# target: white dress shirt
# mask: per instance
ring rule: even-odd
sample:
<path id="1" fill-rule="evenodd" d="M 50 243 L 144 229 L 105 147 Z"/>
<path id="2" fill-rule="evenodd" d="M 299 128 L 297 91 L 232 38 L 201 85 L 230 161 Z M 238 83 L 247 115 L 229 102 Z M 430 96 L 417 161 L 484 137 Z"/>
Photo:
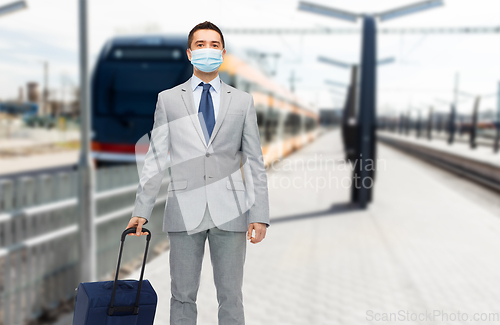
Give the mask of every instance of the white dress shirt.
<path id="1" fill-rule="evenodd" d="M 218 74 L 215 78 L 209 82 L 212 86 L 209 91 L 212 98 L 213 105 L 214 109 L 214 116 L 216 121 L 220 105 L 220 100 L 221 80 Z M 203 87 L 198 85 L 203 81 L 193 74 L 191 80 L 191 85 L 193 92 L 193 96 L 196 112 L 198 112 L 201 99 L 201 96 L 203 91 Z"/>

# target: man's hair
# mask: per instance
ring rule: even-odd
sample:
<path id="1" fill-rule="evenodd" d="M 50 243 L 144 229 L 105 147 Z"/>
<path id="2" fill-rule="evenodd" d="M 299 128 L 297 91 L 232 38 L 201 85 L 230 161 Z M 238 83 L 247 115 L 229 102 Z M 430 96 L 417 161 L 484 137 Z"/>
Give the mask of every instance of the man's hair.
<path id="1" fill-rule="evenodd" d="M 208 21 L 205 21 L 195 26 L 190 32 L 188 38 L 188 42 L 187 47 L 191 49 L 191 44 L 193 40 L 193 36 L 196 31 L 202 29 L 210 29 L 215 31 L 219 33 L 222 43 L 222 47 L 225 48 L 225 43 L 224 38 L 220 29 L 214 24 Z"/>

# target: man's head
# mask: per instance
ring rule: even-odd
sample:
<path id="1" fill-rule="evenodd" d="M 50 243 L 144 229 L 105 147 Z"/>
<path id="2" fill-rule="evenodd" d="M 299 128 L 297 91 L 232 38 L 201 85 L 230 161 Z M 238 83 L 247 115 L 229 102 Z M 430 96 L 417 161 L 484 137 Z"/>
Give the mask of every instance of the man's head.
<path id="1" fill-rule="evenodd" d="M 188 46 L 187 53 L 188 59 L 199 69 L 195 69 L 194 73 L 199 77 L 204 76 L 204 78 L 211 78 L 217 75 L 218 71 L 218 67 L 221 63 L 221 56 L 223 61 L 223 59 L 226 52 L 224 38 L 219 28 L 214 24 L 208 21 L 206 21 L 195 26 L 190 32 L 188 38 Z M 218 64 L 214 63 L 213 67 L 217 67 L 217 70 L 211 71 L 213 68 L 199 66 L 192 59 L 193 55 L 192 52 L 199 50 L 204 50 L 202 55 L 204 58 L 208 55 L 213 58 L 214 55 L 219 56 L 219 60 Z M 201 57 L 198 54 L 196 57 L 198 62 Z M 201 62 L 205 62 L 206 58 Z M 210 71 L 212 72 L 202 72 L 204 71 Z M 201 51 L 196 54 L 202 53 Z M 217 51 L 221 51 L 221 53 L 217 52 Z M 216 51 L 210 52 L 214 50 Z"/>
<path id="2" fill-rule="evenodd" d="M 188 42 L 187 47 L 193 51 L 199 48 L 207 47 L 211 48 L 215 48 L 220 50 L 225 49 L 225 44 L 223 35 L 219 28 L 214 24 L 208 21 L 206 21 L 195 26 L 190 32 L 188 38 Z"/>

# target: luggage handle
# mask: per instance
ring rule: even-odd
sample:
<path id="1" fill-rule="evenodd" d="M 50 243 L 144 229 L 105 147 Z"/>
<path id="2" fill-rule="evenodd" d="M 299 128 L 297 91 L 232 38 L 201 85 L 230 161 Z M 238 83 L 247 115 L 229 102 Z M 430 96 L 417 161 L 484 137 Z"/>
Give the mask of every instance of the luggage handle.
<path id="1" fill-rule="evenodd" d="M 136 298 L 135 305 L 133 306 L 114 306 L 115 295 L 118 281 L 118 277 L 122 254 L 124 242 L 127 235 L 131 233 L 135 233 L 137 229 L 137 227 L 127 228 L 122 234 L 117 266 L 115 277 L 112 294 L 110 305 L 109 304 L 107 315 L 112 316 L 115 311 L 122 312 L 127 312 L 132 311 L 134 315 L 137 315 L 139 311 L 139 302 L 141 289 L 142 285 L 145 266 L 147 257 L 148 249 L 151 237 L 151 231 L 145 228 L 142 228 L 142 232 L 148 232 L 147 239 L 143 261 Z"/>
<path id="2" fill-rule="evenodd" d="M 129 283 L 125 282 L 125 280 L 118 280 L 118 286 L 119 286 L 127 288 L 133 288 L 133 285 Z M 113 283 L 114 282 L 106 282 L 103 286 L 104 288 L 109 290 L 112 287 Z"/>

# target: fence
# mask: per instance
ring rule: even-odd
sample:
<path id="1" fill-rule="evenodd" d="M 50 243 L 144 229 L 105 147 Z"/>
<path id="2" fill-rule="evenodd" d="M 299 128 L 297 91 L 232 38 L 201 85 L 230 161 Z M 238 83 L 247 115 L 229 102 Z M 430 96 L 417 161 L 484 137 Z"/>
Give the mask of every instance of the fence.
<path id="1" fill-rule="evenodd" d="M 14 180 L 0 180 L 0 325 L 13 325 L 24 324 L 37 318 L 44 313 L 74 299 L 75 289 L 79 285 L 78 272 L 78 206 L 77 195 L 78 171 L 72 171 L 18 178 Z M 135 165 L 111 167 L 96 170 L 96 225 L 97 273 L 99 280 L 112 280 L 116 266 L 121 234 L 127 225 L 132 213 L 138 181 L 137 169 Z M 122 265 L 144 256 L 145 238 L 129 237 L 133 240 L 126 240 L 122 260 Z M 161 229 L 163 210 L 156 207 L 148 224 L 150 230 Z M 153 249 L 168 240 L 165 233 L 155 232 L 150 244 Z M 169 180 L 166 176 L 159 194 L 165 193 Z M 157 206 L 165 202 L 167 197 L 158 195 Z M 139 245 L 136 240 L 144 240 Z"/>

